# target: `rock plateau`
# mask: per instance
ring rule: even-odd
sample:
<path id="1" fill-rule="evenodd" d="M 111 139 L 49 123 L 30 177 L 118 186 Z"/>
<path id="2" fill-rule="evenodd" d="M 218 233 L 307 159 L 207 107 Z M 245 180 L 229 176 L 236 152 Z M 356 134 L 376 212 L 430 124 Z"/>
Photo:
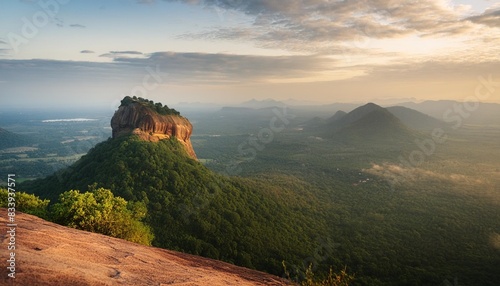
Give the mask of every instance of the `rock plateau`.
<path id="1" fill-rule="evenodd" d="M 192 146 L 190 139 L 192 133 L 193 127 L 189 120 L 179 115 L 161 115 L 151 108 L 139 102 L 135 102 L 127 105 L 123 105 L 118 108 L 111 120 L 112 134 L 113 138 L 124 135 L 133 134 L 137 135 L 143 140 L 155 142 L 176 137 L 180 143 L 184 146 L 187 153 L 194 159 L 196 159 L 196 155 Z"/>

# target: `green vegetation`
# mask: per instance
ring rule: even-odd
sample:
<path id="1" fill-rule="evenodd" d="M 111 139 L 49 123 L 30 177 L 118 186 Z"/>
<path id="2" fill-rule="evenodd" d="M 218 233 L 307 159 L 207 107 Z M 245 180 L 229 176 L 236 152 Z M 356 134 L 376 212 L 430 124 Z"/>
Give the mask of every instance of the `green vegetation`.
<path id="1" fill-rule="evenodd" d="M 219 118 L 203 120 L 203 124 L 214 128 L 211 132 L 223 136 L 213 137 L 209 134 L 195 138 L 193 144 L 199 158 L 208 159 L 207 167 L 222 173 L 235 161 L 240 163 L 241 175 L 251 180 L 265 176 L 274 184 L 284 174 L 307 184 L 309 195 L 322 201 L 315 207 L 322 210 L 323 216 L 314 216 L 327 222 L 327 237 L 319 241 L 322 246 L 309 254 L 320 264 L 313 264 L 315 276 L 324 280 L 332 264 L 333 269 L 341 269 L 347 264 L 347 272 L 357 275 L 353 285 L 453 285 L 454 280 L 456 285 L 496 285 L 500 283 L 497 267 L 500 263 L 500 249 L 498 239 L 500 232 L 500 198 L 498 191 L 500 184 L 500 126 L 479 126 L 467 125 L 456 131 L 445 129 L 448 140 L 443 144 L 436 143 L 435 153 L 424 157 L 425 162 L 412 168 L 401 164 L 399 156 L 408 159 L 412 152 L 419 149 L 414 140 L 391 142 L 386 141 L 366 140 L 360 128 L 348 143 L 342 138 L 318 138 L 317 131 L 295 129 L 308 119 L 292 121 L 287 129 L 275 135 L 273 141 L 257 152 L 255 159 L 249 160 L 238 152 L 238 145 L 250 137 L 246 132 L 256 134 L 262 128 L 254 125 L 253 130 L 224 135 L 223 131 L 243 123 L 226 115 L 224 125 Z M 271 115 L 250 120 L 246 126 L 257 122 L 263 127 L 272 119 Z M 431 138 L 430 131 L 420 131 L 418 139 L 422 141 Z M 292 277 L 299 271 L 291 266 Z M 239 119 L 245 115 L 234 115 Z"/>
<path id="2" fill-rule="evenodd" d="M 168 106 L 161 103 L 160 102 L 156 103 L 154 101 L 135 96 L 131 97 L 130 96 L 126 96 L 121 102 L 121 106 L 127 106 L 130 104 L 135 103 L 139 103 L 152 109 L 153 110 L 155 110 L 158 114 L 163 115 L 175 115 L 179 116 L 180 114 L 179 112 L 174 109 L 169 108 Z"/>
<path id="3" fill-rule="evenodd" d="M 47 219 L 48 217 L 48 213 L 47 208 L 50 201 L 48 200 L 43 200 L 39 198 L 32 194 L 28 194 L 23 192 L 16 192 L 14 197 L 16 206 L 16 210 L 19 211 L 30 214 L 35 215 L 39 217 Z M 0 189 L 0 207 L 7 208 L 9 200 L 8 191 L 7 189 Z"/>
<path id="4" fill-rule="evenodd" d="M 354 285 L 498 285 L 500 281 L 498 266 L 500 262 L 500 198 L 498 191 L 500 184 L 500 127 L 464 125 L 459 131 L 447 130 L 448 141 L 435 145 L 436 150 L 417 166 L 404 166 L 398 157 L 408 158 L 418 147 L 413 140 L 365 140 L 364 132 L 377 132 L 379 125 L 393 127 L 388 120 L 372 120 L 371 130 L 356 127 L 349 139 L 323 136 L 310 130 L 298 128 L 308 119 L 292 120 L 285 130 L 274 133 L 272 143 L 262 144 L 257 140 L 256 156 L 249 159 L 248 154 L 239 154 L 237 146 L 268 125 L 274 114 L 270 109 L 259 116 L 240 111 L 196 118 L 198 134 L 192 141 L 197 154 L 214 171 L 225 172 L 232 162 L 240 162 L 241 176 L 229 178 L 217 174 L 185 156 L 183 148 L 174 140 L 155 143 L 143 142 L 134 137 L 109 140 L 98 145 L 75 165 L 46 179 L 22 184 L 21 188 L 53 200 L 69 189 L 84 190 L 94 182 L 131 202 L 143 202 L 149 211 L 143 222 L 150 226 L 155 235 L 154 245 L 219 259 L 281 275 L 285 274 L 279 261 L 286 260 L 293 280 L 309 285 L 323 285 L 355 273 Z M 423 141 L 432 135 L 426 131 L 421 131 L 416 138 Z"/>
<path id="5" fill-rule="evenodd" d="M 0 128 L 0 150 L 2 149 L 21 146 L 34 143 L 29 138 L 25 136 L 19 135 L 15 133 L 10 132 L 2 128 Z"/>
<path id="6" fill-rule="evenodd" d="M 97 189 L 93 187 L 91 192 L 82 193 L 74 190 L 68 191 L 61 194 L 57 203 L 49 207 L 50 200 L 45 199 L 43 200 L 33 194 L 29 194 L 22 192 L 16 192 L 14 197 L 16 210 L 43 218 L 57 223 L 62 225 L 124 239 L 130 241 L 150 246 L 154 236 L 151 232 L 150 228 L 140 221 L 147 215 L 147 210 L 144 204 L 139 202 L 132 203 L 126 201 L 122 198 L 114 196 L 111 191 L 101 188 Z M 8 191 L 5 189 L 0 189 L 0 207 L 8 207 Z"/>
<path id="7" fill-rule="evenodd" d="M 4 145 L 0 142 L 0 173 L 14 173 L 23 180 L 41 178 L 51 175 L 56 171 L 69 166 L 75 162 L 92 147 L 111 136 L 111 130 L 101 128 L 109 125 L 109 119 L 100 114 L 91 116 L 80 115 L 81 117 L 100 118 L 92 121 L 43 123 L 42 119 L 79 117 L 73 114 L 53 114 L 49 112 L 43 112 L 42 115 L 25 112 L 21 119 L 14 116 L 15 120 L 8 116 L 0 114 L 0 122 L 10 129 L 16 130 L 19 134 L 11 132 L 3 133 L 0 127 L 0 141 L 4 140 L 10 141 L 12 145 Z"/>
<path id="8" fill-rule="evenodd" d="M 285 261 L 282 262 L 284 270 L 284 275 L 288 280 L 293 281 L 302 286 L 346 286 L 350 285 L 355 280 L 355 276 L 348 273 L 345 267 L 338 273 L 334 272 L 332 266 L 329 271 L 326 275 L 326 277 L 318 277 L 314 274 L 312 263 L 309 266 L 305 271 L 304 278 L 300 279 L 296 277 L 297 278 L 292 278 L 290 273 L 287 268 Z"/>
<path id="9" fill-rule="evenodd" d="M 71 227 L 79 229 L 103 234 L 150 246 L 154 237 L 149 228 L 141 222 L 147 212 L 145 205 L 141 203 L 129 203 L 121 197 L 115 197 L 111 191 L 103 188 L 94 188 L 91 192 L 81 193 L 77 190 L 73 190 L 62 193 L 59 197 L 59 202 L 52 206 L 52 217 L 54 222 Z"/>
<path id="10" fill-rule="evenodd" d="M 99 144 L 70 168 L 60 172 L 43 180 L 31 181 L 23 184 L 22 189 L 34 192 L 41 197 L 55 199 L 67 189 L 84 189 L 95 182 L 98 186 L 112 190 L 115 195 L 122 197 L 129 201 L 144 203 L 149 211 L 144 221 L 152 228 L 155 236 L 153 245 L 222 260 L 251 268 L 255 268 L 282 275 L 281 262 L 284 259 L 295 265 L 302 265 L 311 252 L 318 247 L 318 238 L 325 234 L 326 222 L 318 218 L 320 214 L 316 206 L 322 203 L 307 195 L 307 184 L 292 178 L 281 179 L 281 187 L 264 178 L 257 180 L 249 180 L 241 178 L 230 179 L 212 172 L 198 162 L 186 156 L 183 146 L 174 139 L 161 141 L 157 143 L 142 141 L 134 136 L 107 140 Z"/>

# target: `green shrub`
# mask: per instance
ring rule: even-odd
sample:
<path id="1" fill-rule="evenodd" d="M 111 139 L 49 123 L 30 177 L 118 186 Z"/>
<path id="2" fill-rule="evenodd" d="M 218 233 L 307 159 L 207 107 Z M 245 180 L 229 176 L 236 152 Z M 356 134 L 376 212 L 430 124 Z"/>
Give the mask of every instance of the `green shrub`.
<path id="1" fill-rule="evenodd" d="M 59 202 L 52 207 L 52 212 L 53 220 L 57 223 L 71 227 L 88 231 L 95 232 L 119 238 L 146 245 L 150 245 L 154 237 L 149 227 L 140 221 L 146 216 L 146 208 L 143 202 L 128 203 L 125 199 L 119 197 L 115 197 L 111 191 L 103 188 L 99 188 L 85 193 L 81 193 L 77 190 L 73 190 L 62 193 L 59 197 Z"/>
<path id="2" fill-rule="evenodd" d="M 314 274 L 311 263 L 307 269 L 306 269 L 302 279 L 296 278 L 297 279 L 292 279 L 284 261 L 282 261 L 282 265 L 284 269 L 285 276 L 290 280 L 298 282 L 301 279 L 300 286 L 347 286 L 351 284 L 354 279 L 354 275 L 348 274 L 345 267 L 339 273 L 334 272 L 333 268 L 331 267 L 327 276 L 323 278 L 319 278 Z"/>
<path id="3" fill-rule="evenodd" d="M 46 218 L 48 217 L 47 207 L 50 201 L 46 199 L 43 200 L 36 196 L 32 194 L 28 194 L 23 192 L 16 192 L 14 197 L 15 201 L 15 207 L 16 211 L 24 212 L 25 213 L 35 215 L 39 217 Z M 8 207 L 8 189 L 0 189 L 0 207 Z"/>

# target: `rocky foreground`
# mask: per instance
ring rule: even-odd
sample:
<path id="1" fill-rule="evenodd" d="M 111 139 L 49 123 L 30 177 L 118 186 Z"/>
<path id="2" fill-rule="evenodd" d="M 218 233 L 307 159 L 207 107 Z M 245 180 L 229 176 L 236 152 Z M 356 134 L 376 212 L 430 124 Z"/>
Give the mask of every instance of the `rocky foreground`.
<path id="1" fill-rule="evenodd" d="M 34 216 L 17 212 L 16 218 L 15 243 L 15 278 L 9 278 L 7 266 L 10 253 L 8 249 L 10 237 L 7 225 L 7 210 L 1 207 L 0 212 L 0 285 L 59 285 L 63 286 L 96 285 L 229 285 L 292 285 L 287 281 L 268 274 L 205 258 L 152 247 L 148 247 L 98 234 L 72 229 L 49 222 Z"/>

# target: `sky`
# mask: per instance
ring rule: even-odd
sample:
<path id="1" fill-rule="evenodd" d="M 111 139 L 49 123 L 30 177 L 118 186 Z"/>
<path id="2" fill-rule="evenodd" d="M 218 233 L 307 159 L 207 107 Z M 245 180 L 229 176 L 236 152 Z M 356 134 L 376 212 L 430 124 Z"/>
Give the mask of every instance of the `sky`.
<path id="1" fill-rule="evenodd" d="M 450 99 L 464 101 L 477 99 L 477 89 L 488 80 L 490 94 L 481 101 L 500 102 L 500 2 L 488 0 L 423 0 L 419 1 L 371 0 L 167 0 L 120 0 L 98 1 L 70 0 L 7 0 L 0 3 L 0 108 L 28 107 L 32 108 L 91 107 L 95 106 L 115 108 L 122 97 L 135 95 L 172 105 L 185 102 L 232 104 L 252 99 L 294 100 L 321 103 L 348 102 L 388 102 Z"/>

